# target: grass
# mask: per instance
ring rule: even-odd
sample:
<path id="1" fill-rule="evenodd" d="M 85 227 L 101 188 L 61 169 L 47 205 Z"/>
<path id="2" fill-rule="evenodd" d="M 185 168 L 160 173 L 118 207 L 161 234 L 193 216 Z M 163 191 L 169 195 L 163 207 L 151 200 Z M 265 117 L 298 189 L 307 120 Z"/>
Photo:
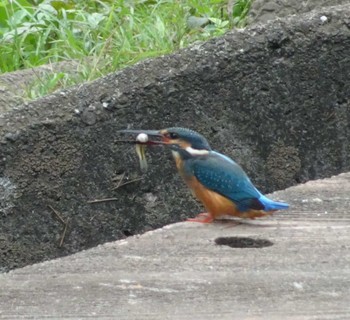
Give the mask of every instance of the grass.
<path id="1" fill-rule="evenodd" d="M 27 90 L 29 98 L 36 98 L 63 87 L 85 81 L 89 81 L 145 58 L 169 53 L 185 47 L 194 42 L 221 35 L 235 26 L 243 26 L 252 0 L 223 1 L 219 0 L 177 0 L 80 0 L 76 1 L 68 0 L 0 0 L 0 73 L 38 66 L 44 64 L 68 60 L 77 60 L 80 65 L 79 72 L 73 75 L 68 72 L 56 72 L 47 79 L 40 79 Z"/>

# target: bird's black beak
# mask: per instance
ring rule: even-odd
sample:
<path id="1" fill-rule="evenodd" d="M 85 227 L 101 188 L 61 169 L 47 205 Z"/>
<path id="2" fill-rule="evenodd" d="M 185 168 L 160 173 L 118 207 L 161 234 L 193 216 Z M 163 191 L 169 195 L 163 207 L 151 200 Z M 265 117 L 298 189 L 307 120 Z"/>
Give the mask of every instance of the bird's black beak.
<path id="1" fill-rule="evenodd" d="M 135 136 L 136 137 L 132 140 L 118 140 L 116 141 L 117 143 L 121 142 L 137 144 L 152 145 L 163 145 L 164 143 L 162 140 L 163 136 L 160 131 L 156 130 L 132 130 L 126 129 L 124 130 L 119 130 L 118 132 L 122 134 L 126 134 Z M 142 141 L 141 137 L 146 139 L 146 141 Z"/>
<path id="2" fill-rule="evenodd" d="M 158 137 L 162 137 L 162 135 L 159 130 L 134 130 L 124 129 L 126 130 L 121 130 L 117 131 L 120 133 L 127 134 L 137 135 L 143 133 L 148 135 L 149 136 Z"/>

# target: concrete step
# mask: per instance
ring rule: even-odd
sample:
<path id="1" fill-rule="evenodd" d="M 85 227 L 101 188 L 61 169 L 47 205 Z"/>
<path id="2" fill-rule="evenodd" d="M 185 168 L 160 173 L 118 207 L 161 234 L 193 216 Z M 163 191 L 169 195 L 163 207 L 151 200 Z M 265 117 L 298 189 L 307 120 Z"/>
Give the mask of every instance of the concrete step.
<path id="1" fill-rule="evenodd" d="M 280 212 L 269 218 L 252 221 L 227 220 L 210 224 L 186 222 L 173 224 L 157 230 L 104 245 L 66 257 L 37 264 L 0 275 L 0 319 L 137 319 L 201 319 L 350 319 L 349 289 L 350 285 L 350 216 L 348 211 L 350 206 L 350 172 L 327 179 L 313 181 L 270 194 L 273 199 L 289 201 L 292 209 Z"/>

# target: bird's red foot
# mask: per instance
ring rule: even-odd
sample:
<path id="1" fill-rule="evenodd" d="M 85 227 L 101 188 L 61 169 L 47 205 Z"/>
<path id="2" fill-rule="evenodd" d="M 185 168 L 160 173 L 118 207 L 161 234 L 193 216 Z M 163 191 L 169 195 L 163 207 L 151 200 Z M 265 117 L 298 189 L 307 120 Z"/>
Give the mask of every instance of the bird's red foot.
<path id="1" fill-rule="evenodd" d="M 214 220 L 213 217 L 209 214 L 211 213 L 200 213 L 194 218 L 190 218 L 185 221 L 193 222 L 208 223 L 214 222 L 212 221 Z"/>

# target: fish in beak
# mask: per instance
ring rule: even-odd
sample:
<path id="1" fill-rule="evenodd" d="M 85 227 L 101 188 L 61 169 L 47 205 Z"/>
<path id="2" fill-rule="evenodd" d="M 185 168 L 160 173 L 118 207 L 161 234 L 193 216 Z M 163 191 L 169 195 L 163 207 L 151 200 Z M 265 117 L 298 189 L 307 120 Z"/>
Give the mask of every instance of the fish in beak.
<path id="1" fill-rule="evenodd" d="M 160 138 L 163 136 L 162 135 L 159 131 L 155 130 L 121 130 L 117 132 L 127 134 L 136 135 L 136 139 L 134 140 L 120 140 L 116 141 L 119 142 L 132 143 L 136 145 L 136 152 L 138 156 L 140 164 L 141 171 L 145 172 L 148 168 L 147 158 L 146 157 L 145 150 L 147 145 L 160 145 L 165 144 L 160 140 L 151 140 L 155 138 Z"/>

